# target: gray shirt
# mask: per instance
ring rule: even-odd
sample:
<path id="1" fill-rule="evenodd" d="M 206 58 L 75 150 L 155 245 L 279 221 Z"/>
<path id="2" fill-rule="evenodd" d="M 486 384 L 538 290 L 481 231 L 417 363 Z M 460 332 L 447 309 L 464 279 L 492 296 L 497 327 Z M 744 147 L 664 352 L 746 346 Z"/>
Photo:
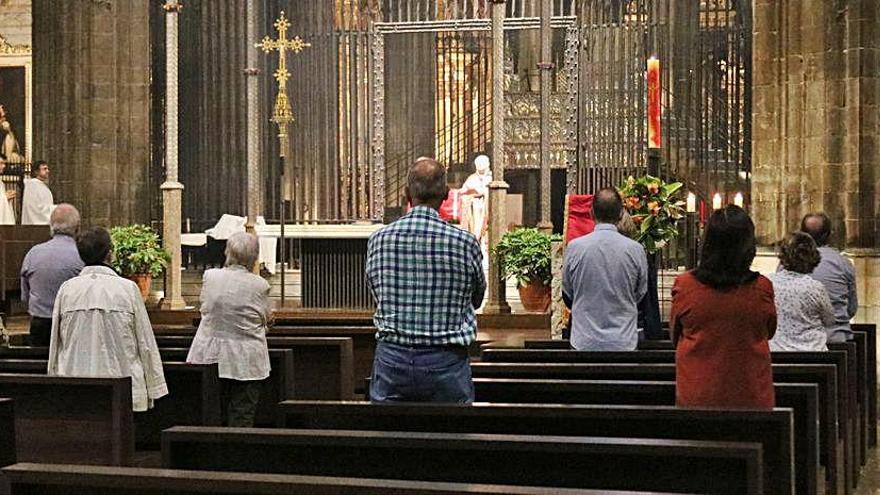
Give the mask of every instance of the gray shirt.
<path id="1" fill-rule="evenodd" d="M 570 243 L 566 249 L 563 273 L 563 291 L 566 297 L 571 300 L 572 320 L 571 344 L 575 349 L 597 351 L 636 350 L 638 338 L 637 329 L 638 303 L 647 292 L 647 257 L 643 247 L 636 242 L 620 234 L 615 226 L 608 224 L 598 224 L 593 232 Z"/>
<path id="2" fill-rule="evenodd" d="M 827 292 L 823 285 L 808 275 L 782 269 L 768 277 L 773 285 L 775 303 L 777 314 L 777 331 L 769 343 L 771 351 L 826 351 L 827 332 L 826 328 L 834 323 L 833 309 Z"/>
<path id="3" fill-rule="evenodd" d="M 828 329 L 828 342 L 841 342 L 852 339 L 852 334 L 849 322 L 856 314 L 858 307 L 855 272 L 853 264 L 832 247 L 823 246 L 819 248 L 821 261 L 810 276 L 823 284 L 830 298 L 834 310 L 835 322 Z"/>
<path id="4" fill-rule="evenodd" d="M 35 246 L 27 253 L 23 261 L 21 271 L 21 295 L 23 302 L 28 303 L 28 311 L 31 316 L 45 318 L 52 318 L 54 303 L 60 286 L 66 281 L 74 277 L 78 276 L 84 265 L 79 256 L 75 241 L 70 235 L 54 235 L 50 240 Z"/>

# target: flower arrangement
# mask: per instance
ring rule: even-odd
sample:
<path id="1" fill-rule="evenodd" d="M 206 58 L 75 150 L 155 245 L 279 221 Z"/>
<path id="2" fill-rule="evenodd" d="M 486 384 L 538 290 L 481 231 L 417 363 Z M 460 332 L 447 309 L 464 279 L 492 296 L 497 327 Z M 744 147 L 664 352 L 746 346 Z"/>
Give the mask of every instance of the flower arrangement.
<path id="1" fill-rule="evenodd" d="M 676 226 L 678 220 L 684 217 L 684 208 L 685 202 L 681 200 L 677 196 L 682 187 L 680 182 L 666 183 L 658 178 L 646 175 L 638 178 L 630 176 L 619 189 L 625 207 L 636 227 L 634 238 L 637 242 L 641 243 L 650 254 L 658 252 L 672 239 L 679 235 Z"/>

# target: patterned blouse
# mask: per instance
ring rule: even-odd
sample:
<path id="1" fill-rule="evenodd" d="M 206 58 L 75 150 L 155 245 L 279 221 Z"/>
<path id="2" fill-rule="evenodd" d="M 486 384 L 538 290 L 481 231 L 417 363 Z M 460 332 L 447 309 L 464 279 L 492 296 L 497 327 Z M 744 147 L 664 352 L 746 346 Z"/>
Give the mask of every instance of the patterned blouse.
<path id="1" fill-rule="evenodd" d="M 772 351 L 827 351 L 826 343 L 827 339 L 826 327 L 832 326 L 835 320 L 830 298 L 822 284 L 814 280 L 808 275 L 782 269 L 769 277 L 773 284 L 778 318 L 777 332 L 769 344 Z"/>

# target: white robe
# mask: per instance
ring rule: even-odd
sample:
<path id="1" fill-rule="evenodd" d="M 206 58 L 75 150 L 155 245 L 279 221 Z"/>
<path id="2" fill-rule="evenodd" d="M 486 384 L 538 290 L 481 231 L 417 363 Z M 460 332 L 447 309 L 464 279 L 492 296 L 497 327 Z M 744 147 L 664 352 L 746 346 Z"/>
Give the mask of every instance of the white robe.
<path id="1" fill-rule="evenodd" d="M 464 215 L 466 219 L 463 223 L 465 228 L 473 234 L 477 239 L 482 241 L 487 224 L 488 215 L 487 214 L 489 184 L 492 180 L 491 174 L 484 175 L 477 173 L 473 173 L 466 180 L 461 189 L 463 191 L 475 190 L 475 194 L 470 195 L 470 200 L 466 202 Z"/>
<path id="2" fill-rule="evenodd" d="M 0 225 L 15 225 L 15 219 L 14 212 L 11 200 L 7 200 L 5 185 L 1 180 L 0 183 Z"/>
<path id="3" fill-rule="evenodd" d="M 42 180 L 35 178 L 30 178 L 24 180 L 24 189 L 22 203 L 21 225 L 45 225 L 49 224 L 50 215 L 54 208 L 52 192 Z"/>

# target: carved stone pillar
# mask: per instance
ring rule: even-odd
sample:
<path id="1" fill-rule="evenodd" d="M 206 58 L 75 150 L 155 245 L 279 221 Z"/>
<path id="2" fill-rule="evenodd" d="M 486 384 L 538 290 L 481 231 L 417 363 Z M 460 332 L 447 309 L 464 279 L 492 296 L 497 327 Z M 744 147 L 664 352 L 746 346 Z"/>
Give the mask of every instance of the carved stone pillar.
<path id="1" fill-rule="evenodd" d="M 261 193 L 260 168 L 260 119 L 259 82 L 258 55 L 256 46 L 252 43 L 247 43 L 246 59 L 247 67 L 244 72 L 247 78 L 247 112 L 248 116 L 247 139 L 247 232 L 254 234 L 256 218 L 261 212 L 260 204 L 262 198 Z M 259 39 L 258 5 L 256 0 L 247 0 L 247 39 Z"/>
<path id="2" fill-rule="evenodd" d="M 183 310 L 186 304 L 182 297 L 181 277 L 182 259 L 180 234 L 181 228 L 182 194 L 184 187 L 178 180 L 178 16 L 182 6 L 177 0 L 170 0 L 163 6 L 166 13 L 166 81 L 165 150 L 166 180 L 161 186 L 163 197 L 163 248 L 171 254 L 171 260 L 166 270 L 165 281 L 165 295 L 160 305 L 162 310 Z"/>
<path id="3" fill-rule="evenodd" d="M 537 64 L 541 77 L 540 110 L 540 213 L 538 227 L 540 231 L 551 234 L 553 230 L 553 225 L 551 219 L 551 169 L 550 100 L 552 92 L 552 74 L 554 67 L 552 60 L 552 34 L 551 19 L 553 11 L 552 0 L 541 0 L 541 62 Z"/>
<path id="4" fill-rule="evenodd" d="M 511 309 L 506 300 L 506 285 L 497 259 L 491 254 L 506 230 L 506 193 L 509 186 L 504 180 L 504 121 L 505 113 L 503 81 L 504 77 L 504 34 L 505 0 L 492 0 L 492 92 L 493 96 L 492 123 L 492 168 L 493 180 L 489 185 L 489 215 L 488 240 L 490 252 L 487 302 L 484 309 L 485 314 L 499 314 L 510 313 Z"/>

